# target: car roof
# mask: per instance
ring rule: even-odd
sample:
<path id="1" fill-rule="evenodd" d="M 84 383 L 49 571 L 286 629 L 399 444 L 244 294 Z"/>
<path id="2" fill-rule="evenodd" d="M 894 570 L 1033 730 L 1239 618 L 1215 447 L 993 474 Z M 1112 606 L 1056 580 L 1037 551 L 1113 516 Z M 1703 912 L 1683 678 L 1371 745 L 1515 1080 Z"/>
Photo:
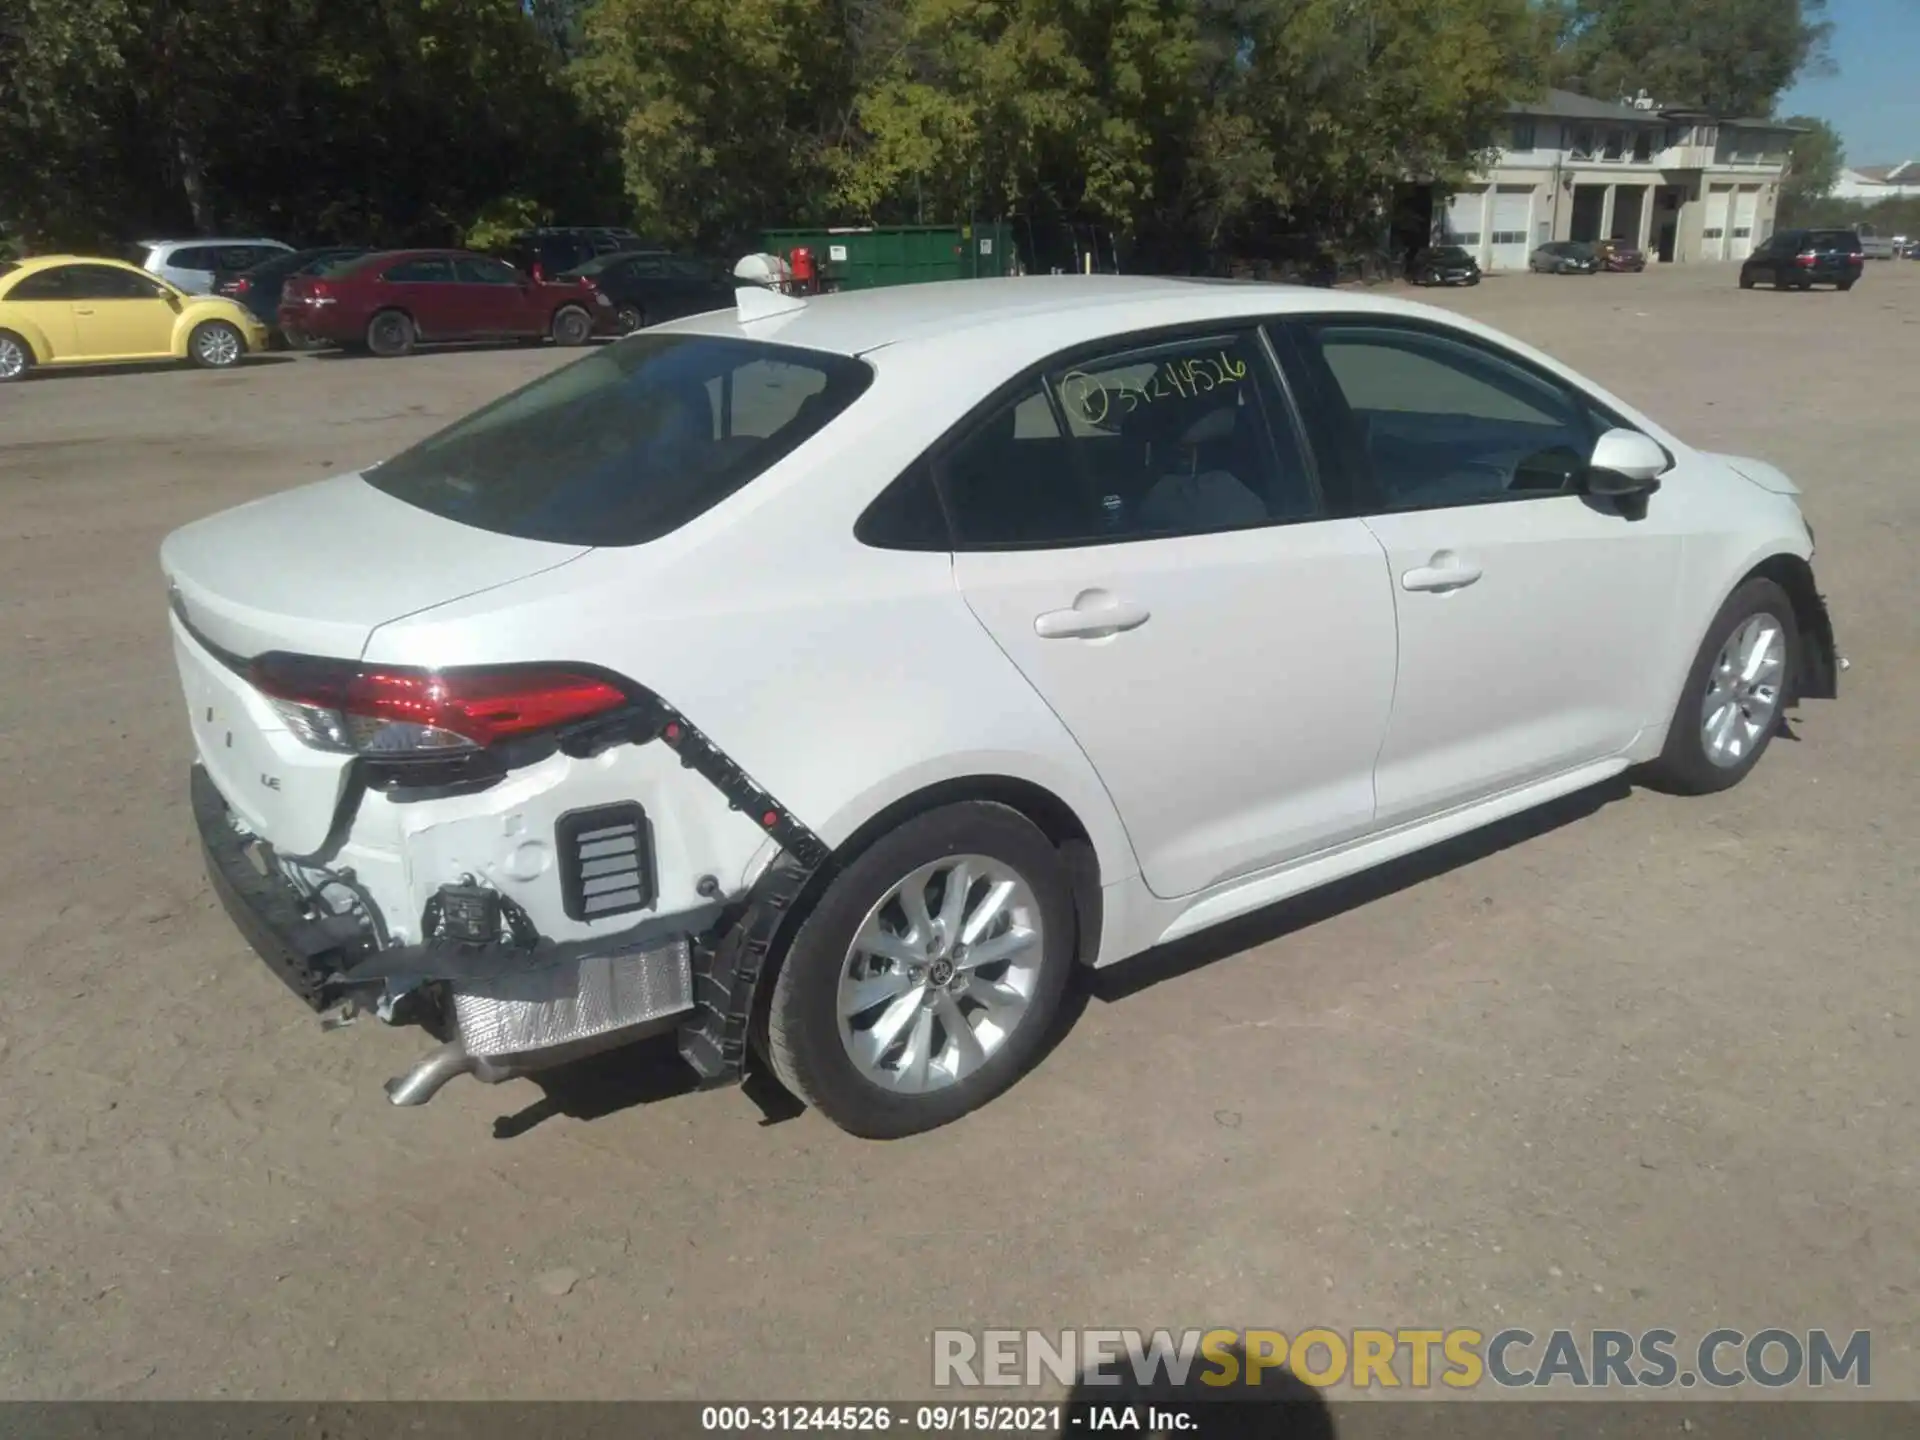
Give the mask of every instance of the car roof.
<path id="1" fill-rule="evenodd" d="M 1294 313 L 1420 316 L 1459 325 L 1461 317 L 1434 307 L 1347 291 L 1273 283 L 1174 277 L 1059 275 L 929 282 L 836 293 L 810 298 L 803 307 L 765 318 L 741 321 L 737 310 L 720 310 L 669 323 L 658 330 L 764 341 L 848 355 L 913 344 L 940 344 L 988 331 L 1009 350 L 1030 350 L 1035 359 L 1078 343 L 1158 327 Z"/>
<path id="2" fill-rule="evenodd" d="M 201 246 L 236 245 L 263 245 L 291 249 L 284 242 L 261 236 L 242 237 L 238 236 L 215 236 L 168 239 L 150 239 L 133 242 L 149 249 L 171 249 Z"/>
<path id="3" fill-rule="evenodd" d="M 36 255 L 19 261 L 17 270 L 9 273 L 17 276 L 58 265 L 79 263 L 104 265 L 129 271 L 143 276 L 147 274 L 140 267 L 115 257 L 77 254 Z"/>

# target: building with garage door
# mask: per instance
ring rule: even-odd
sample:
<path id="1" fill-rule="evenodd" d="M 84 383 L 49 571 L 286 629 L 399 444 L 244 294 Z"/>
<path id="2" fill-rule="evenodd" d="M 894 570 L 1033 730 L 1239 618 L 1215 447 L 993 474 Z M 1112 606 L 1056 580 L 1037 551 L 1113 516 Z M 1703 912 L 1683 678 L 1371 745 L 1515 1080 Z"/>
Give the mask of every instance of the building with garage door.
<path id="1" fill-rule="evenodd" d="M 1657 106 L 1645 96 L 1627 105 L 1552 89 L 1538 100 L 1513 106 L 1489 168 L 1451 193 L 1435 196 L 1430 224 L 1434 240 L 1466 247 L 1486 270 L 1524 270 L 1531 249 L 1550 240 L 1623 239 L 1659 262 L 1739 261 L 1772 232 L 1778 193 L 1795 127 L 1766 119 L 1724 119 L 1690 108 Z"/>

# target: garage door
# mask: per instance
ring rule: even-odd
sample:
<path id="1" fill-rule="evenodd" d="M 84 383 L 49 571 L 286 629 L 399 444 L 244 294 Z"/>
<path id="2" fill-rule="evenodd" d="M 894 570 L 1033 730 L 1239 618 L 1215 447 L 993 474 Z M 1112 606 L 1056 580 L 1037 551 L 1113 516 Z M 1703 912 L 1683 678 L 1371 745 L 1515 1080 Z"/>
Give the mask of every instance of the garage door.
<path id="1" fill-rule="evenodd" d="M 1484 188 L 1460 191 L 1449 198 L 1447 209 L 1445 242 L 1464 247 L 1484 264 L 1483 239 L 1483 223 L 1486 193 Z"/>
<path id="2" fill-rule="evenodd" d="M 1490 268 L 1500 270 L 1525 270 L 1530 247 L 1531 211 L 1534 190 L 1533 186 L 1499 186 L 1495 194 L 1490 242 Z"/>
<path id="3" fill-rule="evenodd" d="M 1707 198 L 1702 237 L 1702 259 L 1721 259 L 1726 255 L 1727 232 L 1730 227 L 1730 187 L 1725 185 L 1710 186 Z"/>
<path id="4" fill-rule="evenodd" d="M 1754 243 L 1753 235 L 1757 216 L 1759 193 L 1759 186 L 1741 186 L 1735 194 L 1729 253 L 1730 259 L 1743 260 L 1750 254 Z"/>

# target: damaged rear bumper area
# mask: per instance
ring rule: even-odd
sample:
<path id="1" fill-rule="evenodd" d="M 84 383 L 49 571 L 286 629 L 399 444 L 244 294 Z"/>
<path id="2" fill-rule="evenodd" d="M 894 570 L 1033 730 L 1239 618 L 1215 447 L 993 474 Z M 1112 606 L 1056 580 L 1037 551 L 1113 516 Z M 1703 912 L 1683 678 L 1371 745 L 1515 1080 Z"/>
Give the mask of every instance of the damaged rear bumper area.
<path id="1" fill-rule="evenodd" d="M 386 1087 L 395 1105 L 421 1105 L 458 1074 L 496 1082 L 676 1028 L 703 1081 L 711 1085 L 739 1079 L 746 1016 L 723 1003 L 739 987 L 711 974 L 715 960 L 740 954 L 736 934 L 765 934 L 765 922 L 752 923 L 753 900 L 727 908 L 721 902 L 649 918 L 631 927 L 587 940 L 560 942 L 537 935 L 529 922 L 508 925 L 511 938 L 470 944 L 442 937 L 421 944 L 392 945 L 351 906 L 337 914 L 310 899 L 284 875 L 271 848 L 239 824 L 203 766 L 192 767 L 191 800 L 213 889 L 237 927 L 273 972 L 311 1008 L 347 1019 L 368 1012 L 391 1024 L 420 1024 L 443 1045 Z M 720 997 L 720 1005 L 700 1004 L 699 991 Z M 333 878 L 350 889 L 355 881 L 348 870 Z M 712 1063 L 723 1048 L 727 1062 Z"/>

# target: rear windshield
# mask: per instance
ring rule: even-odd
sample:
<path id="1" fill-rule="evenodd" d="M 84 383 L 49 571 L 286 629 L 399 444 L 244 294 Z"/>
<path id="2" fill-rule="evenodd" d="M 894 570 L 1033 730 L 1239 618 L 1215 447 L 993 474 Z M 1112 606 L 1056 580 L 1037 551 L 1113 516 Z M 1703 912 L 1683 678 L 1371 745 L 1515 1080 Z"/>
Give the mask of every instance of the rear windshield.
<path id="1" fill-rule="evenodd" d="M 1853 231 L 1828 230 L 1811 232 L 1808 239 L 1808 247 L 1819 250 L 1841 249 L 1848 250 L 1858 248 L 1859 240 Z"/>
<path id="2" fill-rule="evenodd" d="M 381 491 L 438 515 L 493 532 L 559 543 L 598 546 L 637 545 L 669 533 L 750 482 L 844 410 L 871 383 L 870 367 L 851 357 L 731 339 L 650 333 L 623 340 L 510 394 L 368 472 L 366 479 Z"/>

